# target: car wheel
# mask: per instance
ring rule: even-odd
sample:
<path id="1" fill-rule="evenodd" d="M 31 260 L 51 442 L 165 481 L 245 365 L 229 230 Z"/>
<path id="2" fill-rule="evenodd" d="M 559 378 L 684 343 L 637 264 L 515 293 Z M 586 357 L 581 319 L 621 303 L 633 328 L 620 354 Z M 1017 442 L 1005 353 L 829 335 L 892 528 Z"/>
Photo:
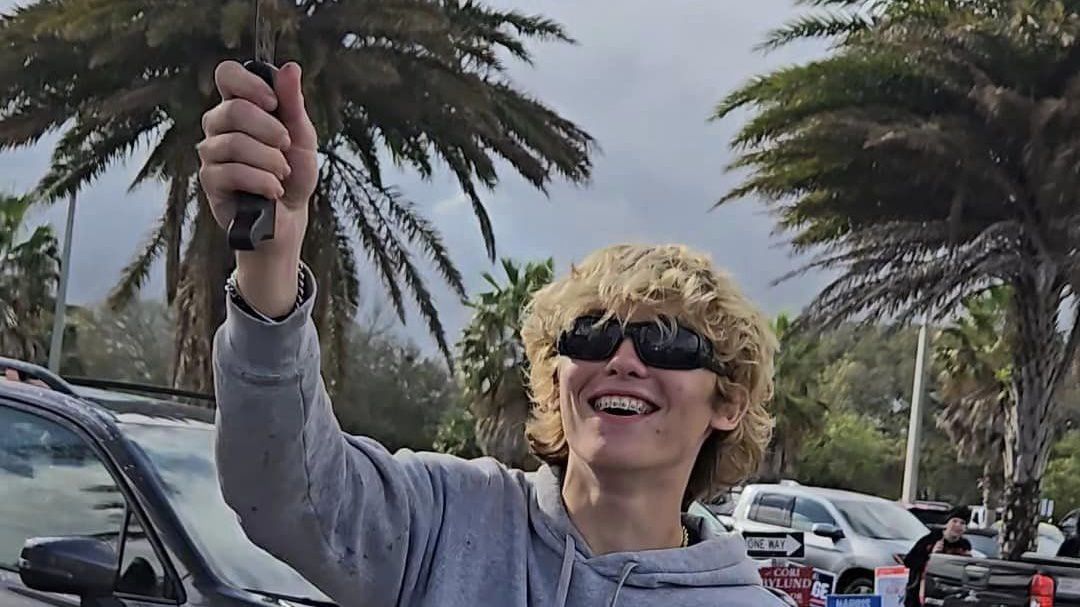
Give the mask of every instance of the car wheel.
<path id="1" fill-rule="evenodd" d="M 842 594 L 849 595 L 869 595 L 874 593 L 874 583 L 872 579 L 863 577 L 852 578 L 842 589 Z"/>

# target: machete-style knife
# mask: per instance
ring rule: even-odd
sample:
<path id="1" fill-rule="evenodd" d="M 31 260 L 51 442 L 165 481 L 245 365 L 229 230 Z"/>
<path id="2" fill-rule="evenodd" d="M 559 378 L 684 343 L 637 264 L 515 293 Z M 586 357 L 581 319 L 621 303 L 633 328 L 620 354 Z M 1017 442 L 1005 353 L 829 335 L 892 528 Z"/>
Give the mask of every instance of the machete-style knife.
<path id="1" fill-rule="evenodd" d="M 276 202 L 259 195 L 246 192 L 238 192 L 236 213 L 228 229 L 228 245 L 235 250 L 254 250 L 259 243 L 273 238 L 276 218 Z M 255 52 L 254 59 L 243 64 L 247 69 L 261 78 L 273 89 L 275 70 L 274 63 L 276 31 L 274 25 L 275 9 L 274 4 L 278 0 L 256 0 L 255 21 Z"/>

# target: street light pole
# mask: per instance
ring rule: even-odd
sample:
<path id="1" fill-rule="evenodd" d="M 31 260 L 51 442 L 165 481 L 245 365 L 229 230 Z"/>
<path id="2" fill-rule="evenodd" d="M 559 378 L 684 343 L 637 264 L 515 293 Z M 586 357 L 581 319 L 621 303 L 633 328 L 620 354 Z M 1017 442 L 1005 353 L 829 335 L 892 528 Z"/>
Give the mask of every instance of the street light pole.
<path id="1" fill-rule="evenodd" d="M 927 369 L 928 331 L 929 315 L 927 313 L 919 330 L 918 337 L 909 425 L 907 440 L 904 476 L 902 490 L 902 501 L 909 503 L 914 502 L 918 496 L 919 458 L 921 448 L 923 411 L 925 395 L 926 373 Z"/>
<path id="2" fill-rule="evenodd" d="M 59 282 L 57 290 L 54 312 L 53 325 L 48 363 L 49 370 L 58 374 L 60 369 L 65 324 L 66 302 L 66 295 L 70 272 L 70 260 L 76 201 L 76 197 L 73 192 L 68 201 L 67 218 L 62 251 Z"/>

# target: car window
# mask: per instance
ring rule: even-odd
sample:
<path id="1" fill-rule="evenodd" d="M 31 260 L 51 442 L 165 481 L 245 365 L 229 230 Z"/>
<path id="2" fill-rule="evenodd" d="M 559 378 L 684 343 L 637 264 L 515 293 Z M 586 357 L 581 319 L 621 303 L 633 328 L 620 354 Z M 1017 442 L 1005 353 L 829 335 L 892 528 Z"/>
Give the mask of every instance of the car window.
<path id="1" fill-rule="evenodd" d="M 749 514 L 751 520 L 762 523 L 786 527 L 791 527 L 791 513 L 794 501 L 793 497 L 776 494 L 762 493 L 754 501 Z"/>
<path id="2" fill-rule="evenodd" d="M 157 598 L 164 597 L 163 568 L 135 517 L 130 516 L 124 497 L 108 469 L 88 444 L 76 433 L 50 420 L 0 405 L 0 487 L 4 488 L 5 498 L 0 501 L 0 567 L 16 571 L 20 554 L 27 539 L 38 537 L 80 536 L 96 538 L 111 543 L 120 558 L 122 535 L 126 522 L 128 531 L 123 551 L 121 589 L 124 593 Z"/>
<path id="3" fill-rule="evenodd" d="M 116 592 L 121 595 L 160 598 L 175 598 L 178 594 L 170 584 L 163 565 L 156 553 L 148 535 L 138 518 L 129 509 L 123 540 L 123 550 L 120 556 L 121 561 L 120 574 L 117 581 Z"/>
<path id="4" fill-rule="evenodd" d="M 811 531 L 814 524 L 826 524 L 836 526 L 835 520 L 823 504 L 816 500 L 802 497 L 797 497 L 794 503 L 794 507 L 791 518 L 791 526 L 795 529 L 805 531 Z"/>

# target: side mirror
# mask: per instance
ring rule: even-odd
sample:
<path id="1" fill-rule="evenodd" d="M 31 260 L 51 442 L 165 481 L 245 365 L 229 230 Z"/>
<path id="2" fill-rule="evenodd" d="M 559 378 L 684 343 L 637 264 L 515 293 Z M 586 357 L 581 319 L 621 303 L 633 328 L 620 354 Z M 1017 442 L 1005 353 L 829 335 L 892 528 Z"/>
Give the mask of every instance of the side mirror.
<path id="1" fill-rule="evenodd" d="M 829 538 L 836 542 L 845 537 L 843 530 L 834 525 L 818 523 L 813 525 L 811 529 L 812 533 L 819 536 Z"/>
<path id="2" fill-rule="evenodd" d="M 112 545 L 101 540 L 85 537 L 60 537 L 56 538 L 31 538 L 25 542 L 18 564 L 20 578 L 27 587 L 44 592 L 75 595 L 85 598 L 104 598 L 113 594 L 118 572 L 118 556 Z"/>

